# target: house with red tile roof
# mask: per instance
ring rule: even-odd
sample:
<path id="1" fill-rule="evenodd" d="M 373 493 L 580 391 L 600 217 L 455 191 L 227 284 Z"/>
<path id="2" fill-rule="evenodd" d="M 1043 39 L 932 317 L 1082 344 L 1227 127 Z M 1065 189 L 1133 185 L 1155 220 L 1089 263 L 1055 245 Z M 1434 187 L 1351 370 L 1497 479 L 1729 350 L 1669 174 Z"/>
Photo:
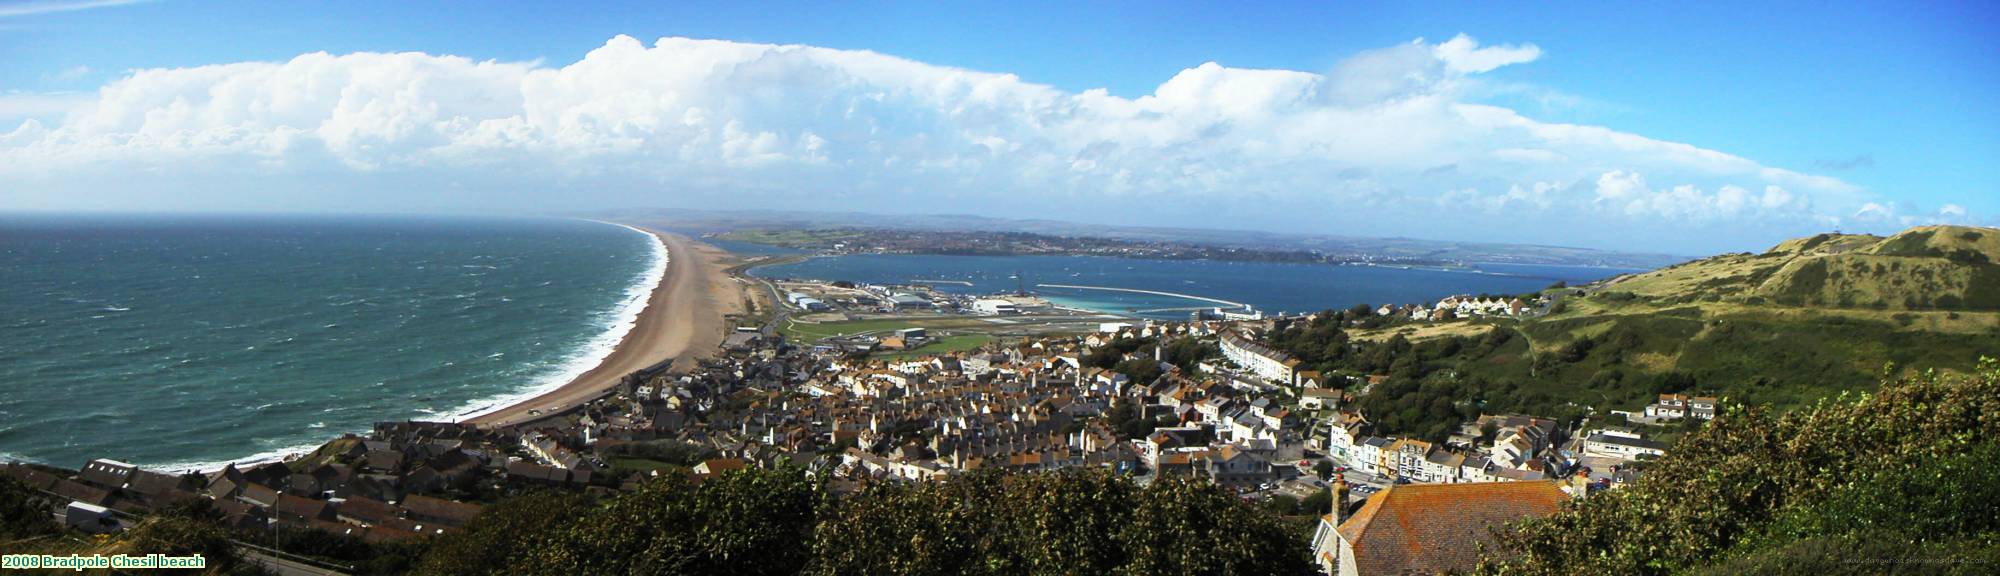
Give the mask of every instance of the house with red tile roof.
<path id="1" fill-rule="evenodd" d="M 1480 483 L 1394 485 L 1371 496 L 1350 518 L 1341 518 L 1338 510 L 1322 518 L 1313 540 L 1315 561 L 1326 574 L 1341 576 L 1368 576 L 1390 574 L 1432 574 L 1468 570 L 1476 565 L 1481 545 L 1493 545 L 1493 530 L 1511 522 L 1553 514 L 1569 496 L 1553 481 L 1524 481 Z"/>

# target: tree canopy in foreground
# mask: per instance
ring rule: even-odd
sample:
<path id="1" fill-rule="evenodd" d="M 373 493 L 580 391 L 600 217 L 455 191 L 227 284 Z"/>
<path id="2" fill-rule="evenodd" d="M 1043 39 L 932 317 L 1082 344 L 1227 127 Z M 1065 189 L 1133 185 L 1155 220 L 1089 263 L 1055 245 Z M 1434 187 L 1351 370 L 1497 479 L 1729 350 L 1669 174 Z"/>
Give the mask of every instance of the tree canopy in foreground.
<path id="1" fill-rule="evenodd" d="M 1842 574 L 1989 574 L 2000 569 L 2000 468 L 1992 465 L 2000 456 L 2000 363 L 1988 359 L 1970 375 L 1925 375 L 1884 382 L 1878 393 L 1839 397 L 1776 418 L 1762 408 L 1735 407 L 1682 440 L 1632 485 L 1598 495 L 1547 518 L 1530 521 L 1503 535 L 1479 571 L 1485 574 L 1793 574 L 1823 576 Z"/>
<path id="2" fill-rule="evenodd" d="M 436 540 L 417 571 L 432 574 L 532 573 L 565 574 L 881 574 L 904 575 L 1019 574 L 1310 574 L 1304 534 L 1243 502 L 1228 490 L 1202 481 L 1168 478 L 1143 487 L 1105 471 L 1080 469 L 1038 474 L 979 473 L 937 482 L 871 484 L 838 499 L 798 469 L 747 469 L 696 482 L 683 476 L 654 479 L 639 490 L 589 504 L 577 497 L 545 495 L 516 498 L 491 507 L 465 531 Z"/>

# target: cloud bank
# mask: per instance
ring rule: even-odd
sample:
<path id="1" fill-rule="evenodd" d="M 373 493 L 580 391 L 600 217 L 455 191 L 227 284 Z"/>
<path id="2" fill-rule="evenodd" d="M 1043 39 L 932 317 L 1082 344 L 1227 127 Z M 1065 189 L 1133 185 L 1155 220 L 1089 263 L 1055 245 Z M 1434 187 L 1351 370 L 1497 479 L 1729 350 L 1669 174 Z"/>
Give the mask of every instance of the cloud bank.
<path id="1" fill-rule="evenodd" d="M 1687 229 L 1712 229 L 1759 241 L 1770 233 L 1913 217 L 1842 180 L 1768 166 L 1728 153 L 1591 126 L 1542 122 L 1479 100 L 1487 72 L 1540 59 L 1536 45 L 1486 46 L 1464 34 L 1440 43 L 1413 42 L 1358 54 L 1321 72 L 1233 68 L 1210 62 L 1183 70 L 1143 97 L 1124 98 L 1099 90 L 1070 92 L 999 73 L 945 67 L 864 51 L 674 38 L 647 44 L 621 35 L 566 66 L 411 53 L 304 54 L 287 61 L 132 71 L 56 121 L 28 120 L 0 136 L 1 208 L 274 209 L 574 209 L 658 205 L 843 209 L 897 212 L 971 212 L 1005 216 L 1357 234 L 1528 241 L 1690 251 L 1713 246 L 1684 244 Z"/>

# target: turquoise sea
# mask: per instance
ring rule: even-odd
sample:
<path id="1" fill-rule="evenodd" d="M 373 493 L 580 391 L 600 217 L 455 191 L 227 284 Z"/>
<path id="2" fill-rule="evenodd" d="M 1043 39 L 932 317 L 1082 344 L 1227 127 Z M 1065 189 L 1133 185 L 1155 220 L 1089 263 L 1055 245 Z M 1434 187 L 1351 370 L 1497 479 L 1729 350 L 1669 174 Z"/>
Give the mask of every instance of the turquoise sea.
<path id="1" fill-rule="evenodd" d="M 1170 319 L 1185 318 L 1193 308 L 1214 308 L 1215 302 L 1173 296 L 1046 286 L 1051 285 L 1106 287 L 1165 292 L 1251 305 L 1264 312 L 1306 312 L 1368 304 L 1432 302 L 1457 294 L 1516 294 L 1543 289 L 1558 281 L 1582 283 L 1635 270 L 1581 267 L 1504 264 L 1483 264 L 1471 269 L 1436 269 L 1195 260 L 1150 260 L 1087 256 L 970 256 L 858 254 L 815 258 L 791 264 L 753 269 L 753 274 L 774 278 L 805 278 L 879 284 L 906 284 L 929 280 L 937 290 L 956 293 L 987 294 L 1027 289 L 1062 305 L 1135 316 Z"/>
<path id="2" fill-rule="evenodd" d="M 625 227 L 581 220 L 433 217 L 0 215 L 0 456 L 76 468 L 91 458 L 110 458 L 171 469 L 213 466 L 222 461 L 269 458 L 318 444 L 342 432 L 364 432 L 377 420 L 462 418 L 516 397 L 560 384 L 594 365 L 622 337 L 662 270 L 661 248 L 650 236 Z"/>

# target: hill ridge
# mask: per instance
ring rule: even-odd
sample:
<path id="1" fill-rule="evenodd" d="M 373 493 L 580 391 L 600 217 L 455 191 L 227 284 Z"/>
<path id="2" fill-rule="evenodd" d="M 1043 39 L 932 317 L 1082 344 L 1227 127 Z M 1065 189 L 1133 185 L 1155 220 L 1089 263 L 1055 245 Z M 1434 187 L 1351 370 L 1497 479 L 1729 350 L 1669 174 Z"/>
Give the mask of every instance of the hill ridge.
<path id="1" fill-rule="evenodd" d="M 1784 241 L 1761 253 L 1724 254 L 1643 273 L 1621 276 L 1602 283 L 1601 288 L 1672 303 L 1723 302 L 1756 305 L 1909 311 L 2000 311 L 2000 229 L 1950 225 L 1915 227 L 1887 237 L 1862 234 L 1827 233 Z"/>

